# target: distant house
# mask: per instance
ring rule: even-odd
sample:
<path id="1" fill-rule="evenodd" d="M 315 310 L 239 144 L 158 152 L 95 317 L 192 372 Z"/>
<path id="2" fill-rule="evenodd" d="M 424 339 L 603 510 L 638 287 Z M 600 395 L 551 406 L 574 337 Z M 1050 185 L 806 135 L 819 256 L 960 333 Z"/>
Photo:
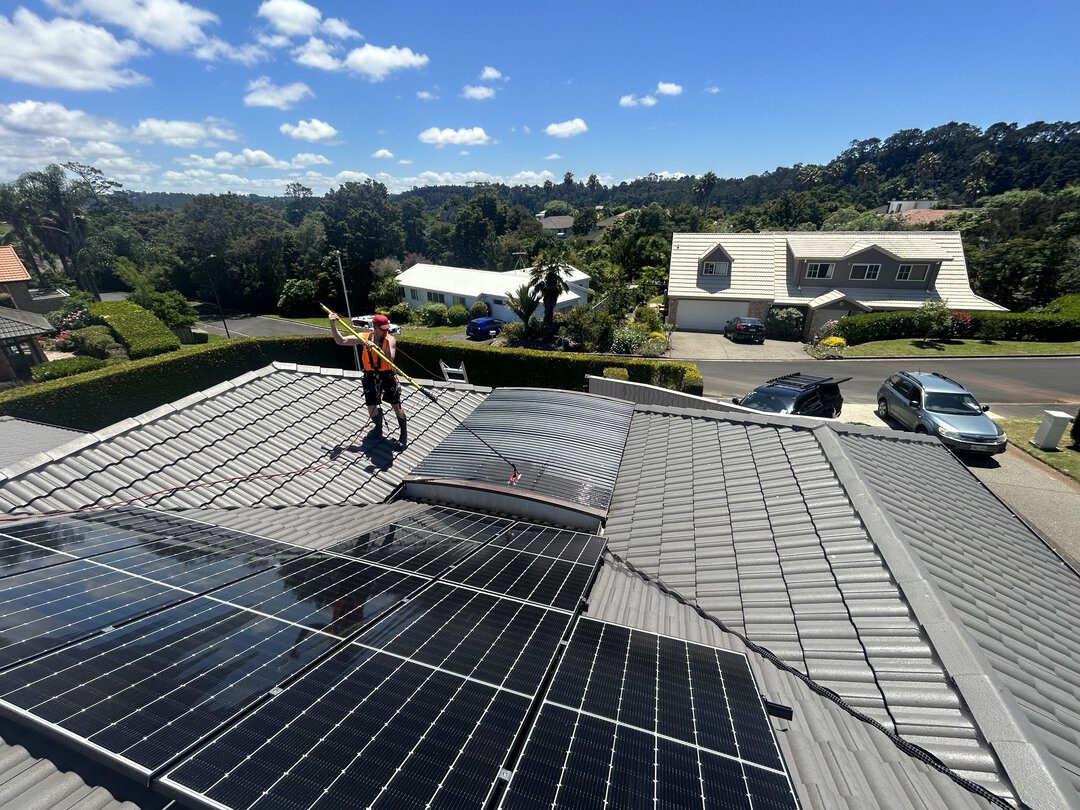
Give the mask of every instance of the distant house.
<path id="1" fill-rule="evenodd" d="M 718 332 L 732 316 L 765 317 L 773 305 L 796 307 L 807 312 L 805 331 L 808 336 L 826 321 L 859 312 L 916 309 L 926 300 L 945 300 L 951 308 L 970 311 L 1007 311 L 1004 307 L 976 295 L 971 289 L 960 233 L 951 232 L 775 232 L 753 233 L 677 233 L 673 235 L 668 291 L 668 320 L 681 330 Z"/>
<path id="2" fill-rule="evenodd" d="M 439 303 L 448 307 L 459 304 L 469 309 L 478 301 L 483 301 L 488 305 L 493 317 L 516 322 L 517 317 L 506 304 L 506 299 L 524 284 L 528 284 L 532 267 L 503 272 L 488 271 L 428 264 L 416 264 L 399 274 L 397 278 L 405 301 L 415 310 L 428 303 Z M 570 289 L 558 299 L 555 312 L 562 312 L 587 303 L 591 277 L 576 268 L 571 267 L 571 273 L 565 277 Z M 542 305 L 537 315 L 542 315 Z"/>
<path id="3" fill-rule="evenodd" d="M 69 294 L 61 290 L 39 290 L 31 287 L 32 279 L 12 246 L 0 246 L 0 292 L 9 294 L 16 309 L 43 314 L 60 308 Z"/>
<path id="4" fill-rule="evenodd" d="M 0 381 L 8 381 L 27 374 L 32 366 L 47 360 L 35 337 L 52 332 L 53 328 L 45 318 L 38 314 L 0 306 Z"/>
<path id="5" fill-rule="evenodd" d="M 621 213 L 609 216 L 599 219 L 589 233 L 585 237 L 585 241 L 592 242 L 598 241 L 611 226 L 616 222 L 623 218 L 630 212 L 626 211 Z"/>
<path id="6" fill-rule="evenodd" d="M 538 218 L 542 228 L 547 233 L 552 233 L 556 236 L 562 238 L 566 237 L 572 234 L 575 220 L 573 216 L 565 215 L 559 215 L 557 216 L 543 216 Z"/>
<path id="7" fill-rule="evenodd" d="M 914 210 L 929 210 L 936 209 L 938 204 L 938 200 L 895 200 L 891 201 L 886 205 L 873 209 L 874 213 L 881 215 L 891 215 Z"/>

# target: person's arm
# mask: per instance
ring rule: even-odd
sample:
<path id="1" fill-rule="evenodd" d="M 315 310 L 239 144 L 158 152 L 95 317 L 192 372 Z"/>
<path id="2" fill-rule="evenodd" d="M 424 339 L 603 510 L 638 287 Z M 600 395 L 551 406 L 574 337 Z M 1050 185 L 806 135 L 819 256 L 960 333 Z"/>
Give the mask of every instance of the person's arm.
<path id="1" fill-rule="evenodd" d="M 329 316 L 330 327 L 335 343 L 344 346 L 349 346 L 358 345 L 360 341 L 355 335 L 343 335 L 338 330 L 338 326 L 339 316 L 335 313 L 330 313 Z"/>
<path id="2" fill-rule="evenodd" d="M 396 362 L 396 338 L 388 334 L 386 344 L 386 355 L 391 362 Z"/>

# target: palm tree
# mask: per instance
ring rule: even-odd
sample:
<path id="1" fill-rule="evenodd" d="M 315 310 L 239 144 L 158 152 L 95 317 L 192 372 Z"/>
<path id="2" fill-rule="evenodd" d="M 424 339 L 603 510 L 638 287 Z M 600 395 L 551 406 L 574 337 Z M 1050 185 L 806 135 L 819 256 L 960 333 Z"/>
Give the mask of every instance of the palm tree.
<path id="1" fill-rule="evenodd" d="M 572 268 L 564 261 L 566 249 L 561 246 L 545 248 L 541 251 L 530 274 L 530 288 L 542 301 L 545 309 L 544 316 L 544 332 L 548 335 L 554 334 L 554 311 L 559 297 L 569 289 L 565 276 L 571 274 Z"/>
<path id="2" fill-rule="evenodd" d="M 522 285 L 513 293 L 506 297 L 506 304 L 523 322 L 527 331 L 531 319 L 540 304 L 540 300 L 527 283 Z"/>

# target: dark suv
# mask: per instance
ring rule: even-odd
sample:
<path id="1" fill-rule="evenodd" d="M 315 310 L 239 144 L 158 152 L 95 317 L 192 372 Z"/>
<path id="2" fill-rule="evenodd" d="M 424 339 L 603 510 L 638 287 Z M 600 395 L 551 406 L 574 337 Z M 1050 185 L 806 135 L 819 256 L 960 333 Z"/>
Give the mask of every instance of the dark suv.
<path id="1" fill-rule="evenodd" d="M 732 399 L 733 403 L 756 410 L 773 413 L 804 415 L 831 418 L 839 416 L 842 410 L 843 398 L 838 385 L 852 378 L 822 377 L 796 373 L 776 377 L 756 388 L 745 397 Z"/>
<path id="2" fill-rule="evenodd" d="M 1007 435 L 986 414 L 989 406 L 981 405 L 970 392 L 957 382 L 941 374 L 917 372 L 898 372 L 883 382 L 878 392 L 877 414 L 883 419 L 890 417 L 915 432 L 935 435 L 947 446 L 955 451 L 985 454 L 997 454 L 1006 451 Z"/>
<path id="3" fill-rule="evenodd" d="M 724 328 L 724 335 L 734 342 L 740 340 L 747 340 L 756 342 L 763 345 L 766 337 L 766 326 L 760 319 L 743 316 L 737 316 L 727 321 Z"/>
<path id="4" fill-rule="evenodd" d="M 466 330 L 467 337 L 474 338 L 487 339 L 496 337 L 505 325 L 505 321 L 491 317 L 481 317 L 470 321 L 467 325 Z"/>

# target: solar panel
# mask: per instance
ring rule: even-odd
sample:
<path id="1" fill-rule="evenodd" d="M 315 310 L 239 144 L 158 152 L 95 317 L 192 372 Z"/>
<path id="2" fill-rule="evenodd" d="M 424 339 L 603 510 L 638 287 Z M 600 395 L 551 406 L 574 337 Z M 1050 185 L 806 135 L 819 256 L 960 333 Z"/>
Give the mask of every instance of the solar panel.
<path id="1" fill-rule="evenodd" d="M 9 714 L 22 715 L 113 757 L 113 764 L 145 778 L 203 738 L 338 642 L 324 633 L 306 633 L 302 627 L 198 597 L 0 673 L 0 707 Z"/>
<path id="2" fill-rule="evenodd" d="M 331 546 L 326 550 L 356 558 L 431 576 L 436 576 L 464 557 L 479 549 L 481 544 L 418 529 L 391 524 Z"/>
<path id="3" fill-rule="evenodd" d="M 396 525 L 405 528 L 419 528 L 452 537 L 480 542 L 486 542 L 496 536 L 515 522 L 510 519 L 487 515 L 441 506 L 431 506 L 423 511 L 395 521 Z"/>
<path id="4" fill-rule="evenodd" d="M 745 656 L 650 633 L 582 618 L 577 624 L 502 800 L 505 808 L 662 805 L 675 807 L 794 808 L 798 805 Z"/>
<path id="5" fill-rule="evenodd" d="M 595 565 L 606 543 L 602 537 L 581 532 L 518 522 L 494 540 L 492 544 L 509 548 L 585 564 L 590 566 Z"/>
<path id="6" fill-rule="evenodd" d="M 530 702 L 527 697 L 352 643 L 332 655 L 209 744 L 165 774 L 158 784 L 167 792 L 200 806 L 276 810 L 366 807 L 483 807 L 492 793 L 507 754 L 520 729 Z"/>
<path id="7" fill-rule="evenodd" d="M 436 583 L 364 632 L 356 642 L 527 695 L 535 695 L 572 618 L 568 614 L 467 589 Z"/>
<path id="8" fill-rule="evenodd" d="M 569 611 L 576 610 L 595 572 L 595 567 L 501 547 L 488 545 L 446 574 L 445 580 Z"/>

